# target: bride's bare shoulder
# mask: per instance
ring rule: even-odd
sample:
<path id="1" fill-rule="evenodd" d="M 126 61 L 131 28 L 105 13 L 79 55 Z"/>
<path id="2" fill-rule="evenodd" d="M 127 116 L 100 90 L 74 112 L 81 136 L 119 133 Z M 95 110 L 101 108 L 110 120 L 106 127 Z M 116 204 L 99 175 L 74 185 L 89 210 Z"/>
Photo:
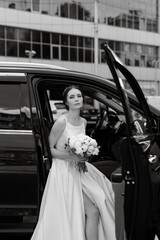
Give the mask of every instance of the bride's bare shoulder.
<path id="1" fill-rule="evenodd" d="M 52 129 L 55 130 L 53 129 L 57 129 L 63 131 L 66 125 L 66 120 L 64 115 L 61 115 L 55 122 L 53 125 Z"/>
<path id="2" fill-rule="evenodd" d="M 87 120 L 85 118 L 81 117 L 81 118 L 84 123 L 86 127 L 87 124 Z"/>

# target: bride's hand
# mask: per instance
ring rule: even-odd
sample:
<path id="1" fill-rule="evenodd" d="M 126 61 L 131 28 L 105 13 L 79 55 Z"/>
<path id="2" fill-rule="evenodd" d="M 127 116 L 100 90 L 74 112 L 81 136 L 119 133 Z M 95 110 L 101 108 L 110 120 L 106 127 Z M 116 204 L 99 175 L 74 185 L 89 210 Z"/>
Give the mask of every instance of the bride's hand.
<path id="1" fill-rule="evenodd" d="M 71 159 L 77 162 L 85 162 L 89 160 L 85 157 L 72 153 L 71 154 Z"/>

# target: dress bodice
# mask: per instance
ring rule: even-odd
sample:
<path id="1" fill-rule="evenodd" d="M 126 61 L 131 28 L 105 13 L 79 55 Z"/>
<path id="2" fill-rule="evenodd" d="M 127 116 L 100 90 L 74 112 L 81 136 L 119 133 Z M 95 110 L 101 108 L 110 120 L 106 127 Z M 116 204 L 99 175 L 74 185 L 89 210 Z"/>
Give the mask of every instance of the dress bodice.
<path id="1" fill-rule="evenodd" d="M 66 124 L 65 128 L 63 132 L 56 145 L 56 148 L 61 151 L 66 151 L 65 146 L 65 145 L 68 141 L 68 139 L 72 136 L 77 136 L 83 133 L 84 135 L 85 133 L 85 126 L 84 119 L 82 123 L 82 124 L 78 126 L 72 125 L 72 124 L 68 122 L 67 118 L 64 114 L 64 117 Z"/>

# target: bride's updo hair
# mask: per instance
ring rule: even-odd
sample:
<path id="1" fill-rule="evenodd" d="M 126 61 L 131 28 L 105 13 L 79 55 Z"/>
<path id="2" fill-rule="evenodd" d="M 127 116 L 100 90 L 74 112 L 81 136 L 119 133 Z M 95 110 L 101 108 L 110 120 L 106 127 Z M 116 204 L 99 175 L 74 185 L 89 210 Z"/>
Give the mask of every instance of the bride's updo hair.
<path id="1" fill-rule="evenodd" d="M 84 95 L 82 90 L 79 86 L 75 85 L 71 85 L 67 87 L 66 87 L 63 92 L 62 96 L 63 98 L 63 102 L 67 110 L 69 110 L 69 109 L 66 103 L 67 102 L 67 98 L 68 92 L 72 89 L 77 89 L 81 92 L 82 96 L 83 100 L 84 99 Z"/>

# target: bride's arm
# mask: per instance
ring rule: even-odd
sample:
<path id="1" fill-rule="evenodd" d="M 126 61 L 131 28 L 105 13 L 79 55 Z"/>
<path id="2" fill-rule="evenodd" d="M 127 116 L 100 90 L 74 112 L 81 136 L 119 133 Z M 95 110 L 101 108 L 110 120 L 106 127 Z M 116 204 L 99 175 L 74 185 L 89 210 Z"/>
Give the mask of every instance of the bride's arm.
<path id="1" fill-rule="evenodd" d="M 65 119 L 61 118 L 59 118 L 54 124 L 49 135 L 49 140 L 50 148 L 52 156 L 52 157 L 61 159 L 65 160 L 70 158 L 70 153 L 66 151 L 65 153 L 65 151 L 63 152 L 56 149 L 55 146 L 57 142 L 61 136 L 65 128 L 65 124 L 66 125 Z"/>

